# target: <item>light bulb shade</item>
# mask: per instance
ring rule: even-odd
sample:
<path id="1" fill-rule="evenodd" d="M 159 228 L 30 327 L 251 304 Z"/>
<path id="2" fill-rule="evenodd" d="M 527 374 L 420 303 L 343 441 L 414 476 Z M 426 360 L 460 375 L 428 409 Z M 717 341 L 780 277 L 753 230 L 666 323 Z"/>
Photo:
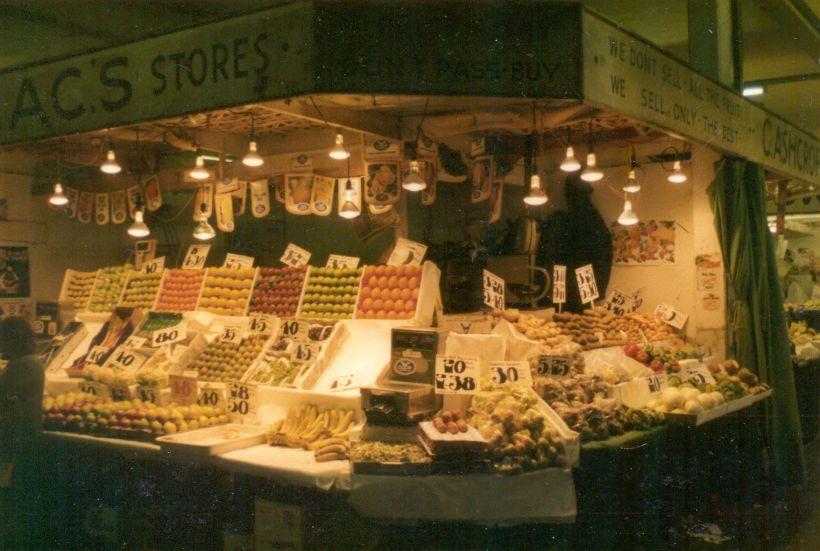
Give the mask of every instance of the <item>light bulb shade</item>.
<path id="1" fill-rule="evenodd" d="M 574 172 L 580 169 L 581 165 L 575 156 L 573 147 L 567 147 L 566 154 L 565 158 L 560 165 L 560 170 L 567 172 Z"/>
<path id="2" fill-rule="evenodd" d="M 594 153 L 589 153 L 587 156 L 587 165 L 581 173 L 581 179 L 587 182 L 596 182 L 601 180 L 604 176 L 602 171 L 597 168 L 597 161 Z"/>
<path id="3" fill-rule="evenodd" d="M 210 178 L 210 173 L 204 166 L 204 158 L 201 156 L 197 156 L 196 161 L 195 167 L 189 173 L 192 179 L 203 180 Z"/>
<path id="4" fill-rule="evenodd" d="M 621 225 L 628 226 L 636 224 L 638 222 L 638 218 L 632 209 L 631 201 L 626 200 L 624 205 L 624 209 L 618 218 L 618 223 Z"/>
<path id="5" fill-rule="evenodd" d="M 216 233 L 213 227 L 203 218 L 196 225 L 193 233 L 193 237 L 199 240 L 209 240 L 215 237 Z"/>
<path id="6" fill-rule="evenodd" d="M 335 143 L 334 147 L 330 150 L 329 155 L 332 159 L 339 160 L 344 160 L 350 157 L 350 153 L 345 149 L 343 136 L 341 133 L 337 133 L 335 139 Z"/>
<path id="7" fill-rule="evenodd" d="M 632 193 L 636 193 L 640 191 L 641 187 L 636 178 L 636 174 L 634 169 L 629 171 L 627 182 L 622 188 L 625 192 Z"/>
<path id="8" fill-rule="evenodd" d="M 248 151 L 244 157 L 242 161 L 246 166 L 253 167 L 258 167 L 264 164 L 264 161 L 257 151 L 257 143 L 254 141 L 250 141 Z"/>
<path id="9" fill-rule="evenodd" d="M 109 149 L 107 153 L 106 160 L 100 167 L 101 171 L 108 174 L 116 174 L 121 172 L 121 167 L 116 160 L 115 154 L 113 150 Z"/>
<path id="10" fill-rule="evenodd" d="M 682 168 L 680 161 L 675 161 L 673 167 L 673 171 L 668 177 L 668 181 L 672 183 L 678 184 L 683 183 L 687 181 L 687 177 Z"/>
<path id="11" fill-rule="evenodd" d="M 150 234 L 150 230 L 144 221 L 143 211 L 137 210 L 134 215 L 134 221 L 128 229 L 127 232 L 130 236 L 138 238 L 146 237 Z"/>
<path id="12" fill-rule="evenodd" d="M 529 192 L 529 194 L 524 198 L 524 202 L 528 205 L 535 206 L 545 205 L 548 201 L 548 197 L 542 190 L 538 189 L 534 189 Z"/>
<path id="13" fill-rule="evenodd" d="M 353 201 L 347 200 L 342 205 L 339 210 L 339 216 L 348 219 L 352 219 L 358 217 L 360 214 L 360 210 L 357 206 Z"/>
<path id="14" fill-rule="evenodd" d="M 69 199 L 64 195 L 63 186 L 59 183 L 55 183 L 53 194 L 50 195 L 49 199 L 49 203 L 54 206 L 63 206 L 69 203 Z"/>
<path id="15" fill-rule="evenodd" d="M 420 167 L 418 161 L 411 161 L 409 169 L 405 175 L 402 182 L 402 188 L 410 192 L 418 192 L 426 189 L 427 185 L 420 173 Z"/>

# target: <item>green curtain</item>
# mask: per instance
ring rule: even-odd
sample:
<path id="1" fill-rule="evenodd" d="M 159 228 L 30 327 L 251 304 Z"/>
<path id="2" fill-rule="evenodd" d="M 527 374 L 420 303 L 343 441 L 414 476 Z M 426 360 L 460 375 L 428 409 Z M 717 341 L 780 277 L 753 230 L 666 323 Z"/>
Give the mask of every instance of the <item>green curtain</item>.
<path id="1" fill-rule="evenodd" d="M 741 365 L 753 371 L 773 389 L 772 397 L 766 401 L 766 438 L 771 457 L 775 482 L 780 485 L 803 484 L 805 468 L 801 442 L 800 425 L 781 289 L 777 274 L 774 244 L 766 222 L 764 173 L 761 167 L 741 159 L 728 158 L 721 161 L 716 177 L 708 190 L 722 251 L 727 277 L 728 337 L 729 349 Z"/>

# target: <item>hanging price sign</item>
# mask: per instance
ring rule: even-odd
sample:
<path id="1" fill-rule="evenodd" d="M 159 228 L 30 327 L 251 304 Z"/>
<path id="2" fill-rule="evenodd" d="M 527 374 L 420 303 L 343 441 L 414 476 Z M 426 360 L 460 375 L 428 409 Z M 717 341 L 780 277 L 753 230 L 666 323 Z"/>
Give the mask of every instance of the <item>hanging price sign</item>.
<path id="1" fill-rule="evenodd" d="M 569 376 L 571 372 L 571 358 L 565 356 L 541 355 L 537 357 L 536 366 L 536 373 L 539 375 L 548 376 L 556 378 L 563 378 Z"/>
<path id="2" fill-rule="evenodd" d="M 554 304 L 562 304 L 566 303 L 566 266 L 562 265 L 554 265 L 553 270 L 553 279 L 552 300 Z"/>
<path id="3" fill-rule="evenodd" d="M 361 258 L 356 257 L 331 254 L 329 257 L 325 267 L 332 269 L 348 269 L 357 268 Z"/>
<path id="4" fill-rule="evenodd" d="M 420 243 L 403 238 L 398 238 L 395 246 L 387 262 L 388 265 L 421 265 L 428 247 Z"/>
<path id="5" fill-rule="evenodd" d="M 656 317 L 668 325 L 679 330 L 684 327 L 688 319 L 688 315 L 678 311 L 672 306 L 666 303 L 658 304 L 654 312 L 655 317 Z"/>
<path id="6" fill-rule="evenodd" d="M 582 304 L 590 303 L 599 298 L 599 293 L 596 282 L 592 265 L 590 263 L 575 270 L 577 283 Z"/>
<path id="7" fill-rule="evenodd" d="M 174 326 L 154 331 L 151 336 L 151 347 L 157 347 L 172 344 L 183 340 L 187 338 L 187 323 L 183 321 Z"/>
<path id="8" fill-rule="evenodd" d="M 124 341 L 122 346 L 126 348 L 142 348 L 146 343 L 148 339 L 135 335 L 131 335 Z"/>
<path id="9" fill-rule="evenodd" d="M 339 376 L 332 378 L 327 390 L 334 392 L 340 392 L 358 386 L 359 374 L 347 374 L 345 375 Z"/>
<path id="10" fill-rule="evenodd" d="M 311 363 L 315 362 L 322 348 L 322 343 L 309 340 L 299 342 L 291 349 L 290 360 L 293 363 Z"/>
<path id="11" fill-rule="evenodd" d="M 111 398 L 111 391 L 109 387 L 101 383 L 94 381 L 83 381 L 79 383 L 79 388 L 81 392 L 102 398 Z"/>
<path id="12" fill-rule="evenodd" d="M 257 391 L 257 385 L 248 383 L 232 382 L 228 384 L 229 393 L 228 400 L 228 411 L 231 416 L 237 418 L 242 422 L 249 416 L 256 414 L 258 404 Z"/>
<path id="13" fill-rule="evenodd" d="M 247 327 L 248 323 L 247 318 L 242 318 L 241 320 L 235 321 L 226 321 L 223 326 L 220 336 L 220 341 L 228 343 L 236 344 L 240 343 L 245 336 L 247 331 Z"/>
<path id="14" fill-rule="evenodd" d="M 110 367 L 122 369 L 131 372 L 135 371 L 141 367 L 146 362 L 148 358 L 144 355 L 138 352 L 123 347 L 119 347 L 110 358 L 109 363 Z"/>
<path id="15" fill-rule="evenodd" d="M 185 371 L 181 374 L 169 374 L 169 385 L 171 392 L 171 401 L 178 404 L 190 405 L 196 402 L 198 397 L 197 386 L 197 371 Z"/>
<path id="16" fill-rule="evenodd" d="M 200 269 L 204 267 L 211 245 L 209 244 L 195 244 L 190 246 L 189 246 L 182 264 L 181 268 L 186 269 Z"/>
<path id="17" fill-rule="evenodd" d="M 160 388 L 156 385 L 137 385 L 137 398 L 144 402 L 148 402 L 158 404 L 159 402 Z"/>
<path id="18" fill-rule="evenodd" d="M 253 268 L 254 261 L 255 261 L 254 257 L 232 253 L 228 253 L 223 264 L 223 268 L 232 269 L 236 270 Z"/>
<path id="19" fill-rule="evenodd" d="M 496 310 L 505 310 L 505 283 L 503 279 L 485 269 L 483 272 L 483 300 L 484 304 Z"/>
<path id="20" fill-rule="evenodd" d="M 435 370 L 435 394 L 455 394 L 468 395 L 473 394 L 478 390 L 479 372 L 479 361 L 477 357 L 464 357 L 436 355 Z"/>
<path id="21" fill-rule="evenodd" d="M 304 249 L 292 243 L 289 243 L 284 253 L 280 259 L 281 262 L 286 265 L 295 267 L 299 266 L 306 265 L 311 257 L 311 253 Z"/>
<path id="22" fill-rule="evenodd" d="M 226 393 L 224 387 L 218 387 L 206 384 L 199 390 L 199 394 L 197 400 L 197 404 L 201 406 L 222 407 L 227 407 Z"/>
<path id="23" fill-rule="evenodd" d="M 88 353 L 86 357 L 86 362 L 101 365 L 103 364 L 109 353 L 109 348 L 104 346 L 97 345 L 92 348 Z"/>
<path id="24" fill-rule="evenodd" d="M 532 375 L 528 361 L 494 361 L 489 364 L 490 379 L 493 383 L 500 384 L 515 384 L 519 383 L 531 387 L 532 385 Z"/>
<path id="25" fill-rule="evenodd" d="M 264 314 L 250 314 L 248 317 L 248 333 L 253 334 L 270 335 L 277 331 L 278 318 L 276 316 Z"/>
<path id="26" fill-rule="evenodd" d="M 286 338 L 299 341 L 308 340 L 309 328 L 309 324 L 307 320 L 296 318 L 282 318 L 277 337 L 280 338 Z"/>

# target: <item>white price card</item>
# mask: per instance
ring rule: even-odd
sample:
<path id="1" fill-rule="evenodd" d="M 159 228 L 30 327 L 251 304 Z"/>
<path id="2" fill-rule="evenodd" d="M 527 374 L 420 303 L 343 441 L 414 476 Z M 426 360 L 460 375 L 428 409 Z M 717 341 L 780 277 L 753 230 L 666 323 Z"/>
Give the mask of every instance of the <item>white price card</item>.
<path id="1" fill-rule="evenodd" d="M 206 262 L 211 246 L 210 244 L 195 244 L 189 246 L 188 250 L 182 263 L 181 268 L 186 269 L 199 269 L 203 268 Z"/>
<path id="2" fill-rule="evenodd" d="M 494 361 L 489 363 L 489 368 L 490 380 L 497 384 L 515 384 L 519 383 L 531 387 L 532 385 L 532 376 L 529 363 L 528 361 Z"/>
<path id="3" fill-rule="evenodd" d="M 220 341 L 228 343 L 239 344 L 246 335 L 248 323 L 248 318 L 242 318 L 235 321 L 225 321 L 222 329 L 220 333 Z"/>
<path id="4" fill-rule="evenodd" d="M 86 356 L 86 362 L 101 365 L 103 364 L 109 352 L 109 348 L 104 346 L 97 345 L 91 348 L 91 349 Z"/>
<path id="5" fill-rule="evenodd" d="M 403 238 L 398 238 L 395 246 L 387 262 L 388 265 L 421 265 L 428 247 L 420 243 Z"/>
<path id="6" fill-rule="evenodd" d="M 80 392 L 103 398 L 111 398 L 111 392 L 109 387 L 99 382 L 93 381 L 83 381 L 79 383 Z"/>
<path id="7" fill-rule="evenodd" d="M 588 264 L 575 269 L 576 279 L 579 290 L 580 298 L 583 305 L 589 303 L 599 298 L 599 293 L 592 265 Z"/>
<path id="8" fill-rule="evenodd" d="M 201 406 L 222 407 L 227 408 L 226 392 L 224 386 L 218 386 L 209 384 L 205 384 L 200 388 L 197 400 L 197 404 Z"/>
<path id="9" fill-rule="evenodd" d="M 281 262 L 286 265 L 295 267 L 305 265 L 308 263 L 311 256 L 310 252 L 292 243 L 289 243 L 284 253 L 280 259 Z"/>
<path id="10" fill-rule="evenodd" d="M 455 394 L 470 395 L 475 393 L 479 387 L 479 359 L 475 357 L 465 357 L 436 355 L 435 370 L 435 394 Z"/>
<path id="11" fill-rule="evenodd" d="M 148 339 L 144 337 L 142 337 L 135 335 L 131 335 L 123 342 L 122 346 L 126 348 L 142 348 L 147 343 Z"/>
<path id="12" fill-rule="evenodd" d="M 248 332 L 251 334 L 272 335 L 277 331 L 278 327 L 279 319 L 275 316 L 267 314 L 250 314 L 248 317 Z"/>
<path id="13" fill-rule="evenodd" d="M 685 325 L 689 315 L 678 311 L 672 306 L 665 303 L 659 303 L 654 311 L 654 315 L 659 319 L 668 325 L 676 329 L 682 329 Z"/>
<path id="14" fill-rule="evenodd" d="M 255 416 L 258 405 L 257 384 L 235 382 L 231 382 L 226 385 L 229 391 L 227 399 L 228 401 L 228 412 L 233 418 L 238 419 L 242 422 L 249 416 Z"/>
<path id="15" fill-rule="evenodd" d="M 679 375 L 683 383 L 687 383 L 687 382 L 696 386 L 703 384 L 715 384 L 715 378 L 705 365 L 699 362 L 697 363 L 681 365 L 681 370 Z"/>
<path id="16" fill-rule="evenodd" d="M 325 267 L 332 269 L 348 269 L 357 268 L 361 258 L 356 257 L 332 254 L 329 257 Z"/>
<path id="17" fill-rule="evenodd" d="M 165 266 L 165 256 L 162 256 L 147 262 L 142 265 L 141 271 L 148 274 L 158 273 L 162 272 Z"/>
<path id="18" fill-rule="evenodd" d="M 332 378 L 328 386 L 328 390 L 334 392 L 338 392 L 359 386 L 359 374 L 346 374 Z"/>
<path id="19" fill-rule="evenodd" d="M 142 401 L 151 403 L 158 404 L 160 400 L 160 388 L 156 385 L 137 385 L 137 398 Z"/>
<path id="20" fill-rule="evenodd" d="M 657 374 L 645 378 L 647 386 L 649 393 L 653 395 L 661 392 L 667 385 L 667 374 Z"/>
<path id="21" fill-rule="evenodd" d="M 536 361 L 536 365 L 535 370 L 538 375 L 547 376 L 555 378 L 563 378 L 567 377 L 571 374 L 572 366 L 571 358 L 566 356 L 546 355 L 539 355 Z"/>
<path id="22" fill-rule="evenodd" d="M 148 357 L 131 349 L 128 349 L 124 347 L 120 347 L 114 351 L 114 352 L 109 359 L 109 366 L 131 372 L 135 371 L 141 367 L 147 361 Z"/>
<path id="23" fill-rule="evenodd" d="M 280 338 L 285 338 L 300 341 L 307 340 L 309 333 L 309 323 L 307 320 L 299 318 L 282 318 L 277 337 Z"/>
<path id="24" fill-rule="evenodd" d="M 198 394 L 197 389 L 197 371 L 183 371 L 183 374 L 169 374 L 169 385 L 171 392 L 171 401 L 178 404 L 189 405 L 197 401 Z"/>
<path id="25" fill-rule="evenodd" d="M 604 306 L 606 309 L 616 315 L 622 315 L 633 312 L 638 308 L 636 300 L 636 295 L 630 295 L 614 287 L 608 291 L 606 300 Z"/>
<path id="26" fill-rule="evenodd" d="M 555 304 L 562 304 L 566 303 L 566 265 L 554 265 L 553 270 L 553 278 L 552 301 Z"/>
<path id="27" fill-rule="evenodd" d="M 228 253 L 223 264 L 223 268 L 232 269 L 236 270 L 253 268 L 254 261 L 255 261 L 254 257 L 232 253 Z"/>
<path id="28" fill-rule="evenodd" d="M 505 283 L 503 279 L 485 269 L 483 271 L 483 300 L 484 304 L 496 310 L 505 310 Z"/>
<path id="29" fill-rule="evenodd" d="M 187 337 L 187 323 L 184 321 L 170 327 L 153 331 L 151 335 L 151 347 L 158 347 L 171 344 L 185 340 Z"/>
<path id="30" fill-rule="evenodd" d="M 130 388 L 126 384 L 121 386 L 110 386 L 111 397 L 113 401 L 123 401 L 132 399 Z"/>
<path id="31" fill-rule="evenodd" d="M 311 363 L 315 362 L 321 350 L 323 343 L 307 340 L 305 341 L 298 342 L 291 348 L 290 361 L 293 363 Z"/>

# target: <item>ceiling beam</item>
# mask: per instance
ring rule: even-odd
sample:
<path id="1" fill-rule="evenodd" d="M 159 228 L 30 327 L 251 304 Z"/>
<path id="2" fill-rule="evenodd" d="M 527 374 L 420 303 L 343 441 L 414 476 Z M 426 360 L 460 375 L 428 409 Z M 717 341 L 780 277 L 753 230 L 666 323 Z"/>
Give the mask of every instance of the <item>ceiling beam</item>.
<path id="1" fill-rule="evenodd" d="M 315 103 L 316 98 L 302 98 L 281 100 L 259 104 L 260 107 L 276 112 L 297 117 L 311 121 L 336 127 L 392 140 L 401 140 L 401 121 L 399 117 L 373 111 L 355 110 L 325 104 L 321 106 L 320 101 Z"/>

